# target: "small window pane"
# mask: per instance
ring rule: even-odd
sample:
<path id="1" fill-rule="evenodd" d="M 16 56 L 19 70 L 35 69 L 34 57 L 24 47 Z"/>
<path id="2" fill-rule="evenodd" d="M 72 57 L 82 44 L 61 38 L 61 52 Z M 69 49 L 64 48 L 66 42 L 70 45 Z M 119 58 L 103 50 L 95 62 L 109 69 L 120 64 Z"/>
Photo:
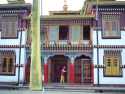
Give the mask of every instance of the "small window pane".
<path id="1" fill-rule="evenodd" d="M 67 26 L 59 26 L 59 40 L 68 40 L 69 36 L 69 27 Z"/>
<path id="2" fill-rule="evenodd" d="M 6 72 L 7 70 L 7 60 L 8 59 L 4 58 L 3 59 L 2 70 L 3 68 L 2 72 Z"/>
<path id="3" fill-rule="evenodd" d="M 4 38 L 17 38 L 17 25 L 18 27 L 17 22 L 17 17 L 2 17 L 2 30 L 1 37 Z"/>
<path id="4" fill-rule="evenodd" d="M 9 60 L 9 70 L 8 68 L 9 72 L 12 72 L 13 68 L 13 59 L 11 57 Z"/>
<path id="5" fill-rule="evenodd" d="M 15 63 L 15 52 L 13 51 L 0 51 L 0 60 L 2 63 L 1 64 L 0 75 L 15 75 L 15 65 L 14 67 Z"/>
<path id="6" fill-rule="evenodd" d="M 102 23 L 103 33 L 102 31 L 103 35 L 103 38 L 120 38 L 121 36 L 120 29 L 119 18 L 117 16 L 115 17 L 112 15 L 106 15 L 102 16 Z"/>
<path id="7" fill-rule="evenodd" d="M 112 51 L 106 50 L 108 51 L 104 51 L 104 65 L 105 63 L 104 74 L 106 76 L 110 77 L 114 76 L 112 77 L 118 76 L 122 76 L 122 70 L 120 68 L 120 62 L 121 64 L 120 60 L 121 56 L 120 53 L 121 55 L 120 51 Z"/>

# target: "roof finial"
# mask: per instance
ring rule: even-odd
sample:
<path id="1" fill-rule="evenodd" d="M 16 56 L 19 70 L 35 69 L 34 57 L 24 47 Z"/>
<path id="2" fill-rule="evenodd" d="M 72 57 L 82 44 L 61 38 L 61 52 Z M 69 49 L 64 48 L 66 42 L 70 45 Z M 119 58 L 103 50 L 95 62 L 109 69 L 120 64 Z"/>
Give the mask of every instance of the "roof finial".
<path id="1" fill-rule="evenodd" d="M 64 3 L 63 10 L 66 11 L 68 10 L 67 1 L 68 0 L 64 0 Z"/>

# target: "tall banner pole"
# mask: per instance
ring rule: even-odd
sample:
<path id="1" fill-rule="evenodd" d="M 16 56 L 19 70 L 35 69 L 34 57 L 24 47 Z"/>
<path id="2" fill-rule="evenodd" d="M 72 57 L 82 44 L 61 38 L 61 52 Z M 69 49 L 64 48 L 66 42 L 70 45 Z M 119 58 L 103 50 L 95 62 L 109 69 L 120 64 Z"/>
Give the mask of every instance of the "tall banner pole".
<path id="1" fill-rule="evenodd" d="M 41 63 L 41 51 L 40 47 L 41 49 L 40 45 L 41 47 L 40 42 L 40 0 L 33 0 L 32 12 L 31 21 L 31 32 L 32 30 L 31 35 L 32 40 L 31 47 L 31 61 L 30 76 L 30 89 L 33 90 L 42 90 L 42 78 Z"/>

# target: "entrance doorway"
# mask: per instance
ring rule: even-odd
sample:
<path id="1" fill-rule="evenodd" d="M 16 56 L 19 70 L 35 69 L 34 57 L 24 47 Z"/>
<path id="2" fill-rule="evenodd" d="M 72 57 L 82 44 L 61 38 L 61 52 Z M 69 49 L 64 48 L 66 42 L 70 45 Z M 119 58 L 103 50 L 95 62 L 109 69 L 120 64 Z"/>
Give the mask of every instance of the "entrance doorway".
<path id="1" fill-rule="evenodd" d="M 75 82 L 77 83 L 90 84 L 93 82 L 92 79 L 93 72 L 92 68 L 93 70 L 91 60 L 89 57 L 83 55 L 81 56 L 76 58 L 75 63 Z"/>
<path id="2" fill-rule="evenodd" d="M 64 74 L 65 80 L 65 84 L 67 82 L 67 78 L 68 70 L 67 71 L 68 67 L 68 57 L 67 57 L 63 55 L 58 55 L 51 57 L 51 62 L 50 67 L 51 65 L 50 72 L 50 82 L 55 83 L 59 83 L 60 81 L 61 74 L 61 70 L 65 65 L 66 69 L 66 73 Z"/>

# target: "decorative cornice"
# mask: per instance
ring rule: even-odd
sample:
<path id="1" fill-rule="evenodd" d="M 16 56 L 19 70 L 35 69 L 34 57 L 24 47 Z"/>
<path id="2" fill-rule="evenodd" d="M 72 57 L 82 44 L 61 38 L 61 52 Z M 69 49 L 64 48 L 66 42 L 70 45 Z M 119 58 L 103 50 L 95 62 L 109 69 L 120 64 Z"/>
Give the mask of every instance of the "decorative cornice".
<path id="1" fill-rule="evenodd" d="M 125 45 L 95 45 L 92 47 L 97 48 L 125 48 Z"/>
<path id="2" fill-rule="evenodd" d="M 0 10 L 3 9 L 12 9 L 10 8 L 14 9 L 12 8 L 19 9 L 31 9 L 31 4 L 30 3 L 27 3 L 23 4 L 0 4 Z"/>
<path id="3" fill-rule="evenodd" d="M 4 15 L 9 14 L 7 15 L 11 14 L 15 15 L 15 13 L 27 13 L 27 10 L 0 10 L 0 14 L 2 15 L 2 14 Z"/>
<path id="4" fill-rule="evenodd" d="M 99 8 L 99 11 L 125 11 L 125 8 Z"/>
<path id="5" fill-rule="evenodd" d="M 69 50 L 65 49 L 61 50 L 55 50 L 49 49 L 51 50 L 42 50 L 43 53 L 51 52 L 54 53 L 60 53 L 61 54 L 62 53 L 63 54 L 72 52 L 71 53 L 73 52 L 74 54 L 74 52 L 79 53 L 92 53 L 92 49 L 88 49 L 87 51 L 87 49 L 81 50 Z"/>
<path id="6" fill-rule="evenodd" d="M 94 22 L 94 19 L 93 18 L 81 19 L 78 18 L 77 20 L 77 17 L 73 17 L 75 18 L 63 19 L 41 19 L 41 25 L 45 25 L 54 24 L 78 24 L 89 25 L 93 26 Z"/>
<path id="7" fill-rule="evenodd" d="M 3 55 L 8 55 L 6 54 L 11 55 L 15 55 L 15 51 L 11 50 L 0 50 L 0 53 Z"/>
<path id="8" fill-rule="evenodd" d="M 103 65 L 99 65 L 97 64 L 93 66 L 95 67 L 93 68 L 105 68 L 107 66 Z M 125 65 L 120 65 L 120 68 L 125 68 Z"/>
<path id="9" fill-rule="evenodd" d="M 52 45 L 53 46 L 49 46 L 45 45 L 47 46 L 43 45 L 45 46 L 42 45 L 42 48 L 45 49 L 67 49 L 67 47 L 70 51 L 72 47 L 73 50 L 80 50 L 80 48 L 83 49 L 87 48 L 86 49 L 99 48 L 125 48 L 125 45 L 97 45 L 99 46 L 95 45 L 90 45 L 82 46 L 82 47 L 78 45 L 79 46 L 75 46 L 71 45 L 73 46 L 69 46 L 67 45 L 66 47 L 62 46 L 58 46 L 60 47 L 56 46 Z M 26 45 L 25 47 L 30 48 L 31 46 L 30 45 Z M 76 49 L 77 48 L 79 49 Z"/>
<path id="10" fill-rule="evenodd" d="M 19 47 L 24 48 L 27 46 L 23 45 L 19 46 L 21 45 L 0 45 L 0 48 L 21 48 Z"/>
<path id="11" fill-rule="evenodd" d="M 17 28 L 17 31 L 20 31 L 18 32 L 23 31 L 28 31 L 27 28 L 23 27 L 25 28 Z"/>
<path id="12" fill-rule="evenodd" d="M 26 65 L 23 64 L 19 64 L 21 65 L 17 64 L 16 63 L 15 67 L 24 67 Z"/>
<path id="13" fill-rule="evenodd" d="M 114 5 L 125 5 L 125 1 L 112 1 L 106 0 L 108 1 L 99 1 L 98 4 L 99 6 L 106 5 L 111 5 L 109 6 Z M 98 3 L 94 1 L 92 2 L 88 2 L 91 3 L 92 5 L 96 5 Z"/>
<path id="14" fill-rule="evenodd" d="M 27 32 L 28 31 L 27 28 L 23 27 L 25 28 L 17 28 L 17 31 L 19 32 L 23 31 L 21 32 Z M 1 33 L 2 31 L 3 30 L 0 31 Z"/>
<path id="15" fill-rule="evenodd" d="M 93 15 L 55 15 L 53 16 L 41 16 L 41 20 L 44 19 L 48 20 L 51 19 L 55 20 L 58 19 L 88 19 L 96 17 Z"/>

